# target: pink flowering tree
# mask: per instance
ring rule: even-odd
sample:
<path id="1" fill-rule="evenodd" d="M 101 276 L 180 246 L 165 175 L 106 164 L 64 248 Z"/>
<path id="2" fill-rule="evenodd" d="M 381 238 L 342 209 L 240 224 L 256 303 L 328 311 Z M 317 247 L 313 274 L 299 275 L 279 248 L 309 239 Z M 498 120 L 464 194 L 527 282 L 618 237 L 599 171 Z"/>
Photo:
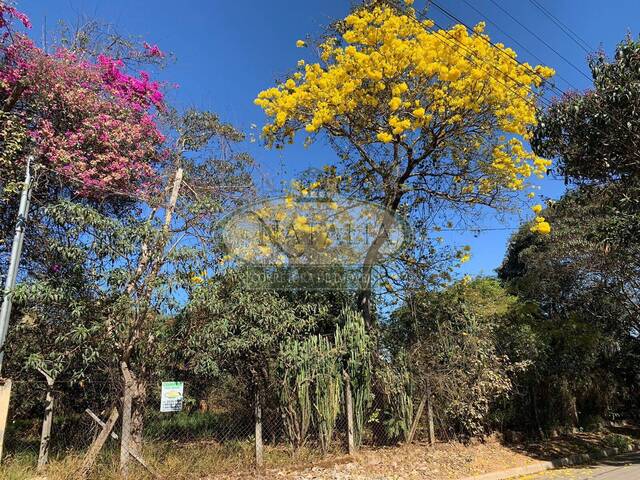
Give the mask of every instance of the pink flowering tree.
<path id="1" fill-rule="evenodd" d="M 59 48 L 50 54 L 39 48 L 25 35 L 14 28 L 18 21 L 25 28 L 31 27 L 28 18 L 13 7 L 0 3 L 0 146 L 4 151 L 0 161 L 0 168 L 14 172 L 2 178 L 18 177 L 16 167 L 22 163 L 27 152 L 34 153 L 38 163 L 78 195 L 101 198 L 113 193 L 140 193 L 154 185 L 156 167 L 163 158 L 164 137 L 159 128 L 156 116 L 166 108 L 160 82 L 151 80 L 147 72 L 130 73 L 121 60 L 102 55 L 94 59 L 87 59 L 68 49 Z M 156 59 L 164 55 L 157 46 L 144 43 L 143 55 Z"/>
<path id="2" fill-rule="evenodd" d="M 15 25 L 29 26 L 28 19 L 0 1 L 0 192 L 15 203 L 16 194 L 8 195 L 12 183 L 19 189 L 27 153 L 34 153 L 38 168 L 34 205 L 23 257 L 24 280 L 17 288 L 16 312 L 10 326 L 6 369 L 17 376 L 38 367 L 67 385 L 80 379 L 108 378 L 110 392 L 87 398 L 102 407 L 120 408 L 121 470 L 126 478 L 132 451 L 142 452 L 143 415 L 150 389 L 161 369 L 152 367 L 165 361 L 166 347 L 161 341 L 167 330 L 167 313 L 181 310 L 175 291 L 190 295 L 208 273 L 220 267 L 220 242 L 215 233 L 221 212 L 249 199 L 251 158 L 234 148 L 245 136 L 210 112 L 188 111 L 181 114 L 166 106 L 161 84 L 151 79 L 147 72 L 133 71 L 133 65 L 161 63 L 165 55 L 157 45 L 145 44 L 136 52 L 126 52 L 127 42 L 120 44 L 123 48 L 101 48 L 100 39 L 90 38 L 48 51 L 38 48 L 26 35 L 18 32 Z M 0 197 L 0 217 L 6 226 L 15 222 L 15 214 Z M 6 256 L 4 250 L 9 232 L 0 232 L 0 264 Z M 22 311 L 35 320 L 29 326 L 16 321 Z M 78 361 L 78 357 L 99 359 L 99 366 Z M 159 131 L 161 123 L 168 138 Z M 30 392 L 17 393 L 22 398 Z"/>
<path id="3" fill-rule="evenodd" d="M 143 323 L 155 314 L 154 289 L 160 284 L 170 233 L 171 213 L 161 226 L 152 215 L 139 215 L 144 205 L 136 200 L 158 193 L 173 176 L 175 155 L 160 129 L 160 117 L 167 110 L 160 83 L 152 80 L 146 72 L 133 72 L 122 59 L 105 54 L 92 56 L 80 49 L 62 47 L 46 51 L 36 46 L 20 28 L 30 28 L 28 17 L 0 0 L 0 219 L 0 271 L 4 271 L 10 227 L 15 222 L 16 190 L 20 190 L 27 155 L 34 155 L 36 175 L 34 197 L 21 271 L 26 278 L 18 285 L 16 297 L 20 300 L 20 288 L 29 292 L 17 305 L 10 327 L 8 344 L 25 355 L 10 355 L 14 373 L 23 365 L 48 372 L 51 377 L 78 379 L 87 374 L 87 368 L 73 356 L 74 352 L 84 359 L 101 352 L 102 372 L 112 378 L 119 361 L 129 360 L 134 346 L 151 327 Z M 21 309 L 42 311 L 30 342 L 26 343 L 14 332 L 22 326 L 16 320 Z M 144 46 L 137 58 L 158 60 L 163 54 L 157 46 Z M 69 342 L 74 331 L 91 332 L 96 336 L 75 346 Z M 68 312 L 68 305 L 86 305 L 86 316 Z M 106 239 L 121 242 L 106 250 L 99 247 Z M 63 292 L 67 293 L 66 302 L 51 301 Z M 141 320 L 136 314 L 139 309 L 150 313 Z M 123 413 L 124 425 L 131 425 L 130 416 Z M 121 255 L 114 259 L 108 255 L 115 253 Z"/>

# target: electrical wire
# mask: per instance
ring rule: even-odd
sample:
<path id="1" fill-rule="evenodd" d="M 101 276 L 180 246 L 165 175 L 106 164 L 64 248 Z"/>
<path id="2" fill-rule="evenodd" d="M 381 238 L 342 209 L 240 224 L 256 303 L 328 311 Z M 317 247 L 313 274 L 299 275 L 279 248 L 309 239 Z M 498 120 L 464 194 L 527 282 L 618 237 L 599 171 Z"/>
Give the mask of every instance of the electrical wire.
<path id="1" fill-rule="evenodd" d="M 594 52 L 594 49 L 580 36 L 576 33 L 568 26 L 561 21 L 548 10 L 540 4 L 535 0 L 530 0 L 530 2 L 557 26 L 575 43 L 583 50 L 589 55 Z"/>
<path id="2" fill-rule="evenodd" d="M 478 9 L 471 3 L 467 0 L 462 0 L 467 6 L 473 10 L 490 24 L 494 26 L 496 30 L 501 33 L 534 59 L 540 64 L 544 64 L 546 62 L 543 60 L 515 38 L 503 29 L 494 21 L 493 21 L 485 14 Z M 578 91 L 578 88 L 571 82 L 560 74 L 556 73 L 556 77 L 560 79 L 573 89 Z"/>
<path id="3" fill-rule="evenodd" d="M 491 46 L 515 63 L 523 67 L 544 81 L 548 80 L 534 70 L 531 66 L 521 62 L 507 53 L 504 49 L 499 47 L 490 40 L 485 35 L 480 35 L 480 37 Z M 429 0 L 429 2 L 450 18 L 466 27 L 469 31 L 473 29 L 459 18 L 433 0 Z M 564 92 L 550 82 L 550 87 L 557 91 L 560 95 L 564 95 Z"/>
<path id="4" fill-rule="evenodd" d="M 559 52 L 551 45 L 542 38 L 510 13 L 509 11 L 504 8 L 494 0 L 488 0 L 493 4 L 510 18 L 519 25 L 543 44 L 552 51 L 560 58 L 577 71 L 581 75 L 589 81 L 593 80 L 592 79 L 571 61 Z"/>
<path id="5" fill-rule="evenodd" d="M 550 102 L 543 98 L 540 98 L 545 105 L 545 106 L 550 107 L 552 104 Z M 596 131 L 606 136 L 607 134 L 602 130 L 596 127 L 591 127 Z M 621 122 L 619 119 L 615 118 L 613 118 L 613 121 L 619 124 L 621 127 L 626 128 Z M 456 37 L 451 37 L 461 45 L 466 48 L 466 46 L 464 45 L 456 39 L 454 38 Z M 525 28 L 528 28 L 519 22 L 517 22 Z M 435 4 L 436 3 L 431 0 L 429 0 L 430 2 Z M 516 81 L 519 85 L 524 85 L 521 83 Z M 503 85 L 506 85 L 502 81 Z M 506 13 L 508 14 L 509 13 L 505 11 L 505 13 Z M 565 93 L 560 90 L 560 92 Z M 492 2 L 495 0 L 491 0 Z M 437 24 L 433 23 L 437 26 Z M 439 27 L 437 28 L 441 28 L 441 29 L 443 28 Z M 511 79 L 515 81 L 513 78 Z M 480 14 L 482 15 L 481 11 Z M 495 77 L 491 77 L 494 78 L 495 80 Z M 476 11 L 478 11 L 477 8 Z M 522 95 L 521 98 L 523 98 Z M 457 19 L 456 21 L 458 21 Z M 435 33 L 437 33 L 436 31 Z M 515 61 L 517 61 L 516 59 Z M 496 80 L 498 80 L 497 78 Z M 446 34 L 446 31 L 445 32 Z"/>
<path id="6" fill-rule="evenodd" d="M 436 27 L 441 30 L 456 43 L 467 51 L 471 56 L 470 61 L 476 66 L 481 68 L 483 67 L 473 60 L 473 57 L 481 61 L 482 60 L 476 53 L 453 36 L 444 28 L 432 20 L 431 20 Z M 517 96 L 535 108 L 538 106 L 529 98 L 521 94 L 512 87 L 497 77 L 489 74 L 489 76 L 509 89 Z M 529 87 L 529 86 L 515 79 L 509 75 L 501 71 L 495 66 L 495 65 L 490 64 L 496 71 L 510 79 L 516 84 L 522 87 Z M 454 46 L 439 32 L 433 29 L 432 33 L 443 39 L 448 46 Z M 424 28 L 424 26 L 418 17 L 409 17 L 415 22 Z M 551 106 L 550 102 L 542 97 L 538 98 L 547 106 Z"/>

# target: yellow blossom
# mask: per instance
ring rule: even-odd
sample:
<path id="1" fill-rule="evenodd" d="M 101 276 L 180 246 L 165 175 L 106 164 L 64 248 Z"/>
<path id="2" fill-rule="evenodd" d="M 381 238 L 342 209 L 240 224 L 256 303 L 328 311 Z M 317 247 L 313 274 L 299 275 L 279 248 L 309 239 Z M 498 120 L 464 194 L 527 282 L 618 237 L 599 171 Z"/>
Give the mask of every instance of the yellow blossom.
<path id="1" fill-rule="evenodd" d="M 452 148 L 471 165 L 452 158 L 458 168 L 451 174 L 464 176 L 460 190 L 481 195 L 505 189 L 521 190 L 530 176 L 544 176 L 551 162 L 534 154 L 526 142 L 536 121 L 536 100 L 541 82 L 555 73 L 547 66 L 529 66 L 518 62 L 515 52 L 503 45 L 495 49 L 484 32 L 485 24 L 480 22 L 471 32 L 461 24 L 444 31 L 433 30 L 433 21 L 418 19 L 412 10 L 401 12 L 387 6 L 359 7 L 344 19 L 342 33 L 346 44 L 336 37 L 329 37 L 319 47 L 322 63 L 299 63 L 297 71 L 286 82 L 260 92 L 255 101 L 271 119 L 261 132 L 268 145 L 279 145 L 291 139 L 293 131 L 304 128 L 308 133 L 325 132 L 330 135 L 355 119 L 370 142 L 392 142 L 395 134 L 409 145 L 419 144 L 419 135 L 425 135 L 424 126 L 436 122 L 445 130 L 454 129 L 462 133 L 451 136 L 442 149 Z M 490 155 L 469 155 L 473 149 Z M 301 40 L 295 43 L 302 48 L 306 43 Z"/>
<path id="2" fill-rule="evenodd" d="M 385 143 L 389 143 L 393 140 L 393 136 L 390 134 L 386 132 L 381 132 L 377 134 L 377 139 Z"/>
<path id="3" fill-rule="evenodd" d="M 538 221 L 529 229 L 533 233 L 537 233 L 545 235 L 550 233 L 551 231 L 551 227 L 549 223 L 545 220 L 544 219 L 540 221 L 538 223 Z M 543 217 L 539 217 L 537 218 L 541 218 Z"/>
<path id="4" fill-rule="evenodd" d="M 294 200 L 292 196 L 286 196 L 285 199 L 285 205 L 287 208 L 291 208 L 293 206 Z"/>
<path id="5" fill-rule="evenodd" d="M 402 100 L 398 97 L 393 97 L 389 102 L 389 107 L 390 105 L 391 109 L 395 111 L 396 110 L 402 105 Z"/>

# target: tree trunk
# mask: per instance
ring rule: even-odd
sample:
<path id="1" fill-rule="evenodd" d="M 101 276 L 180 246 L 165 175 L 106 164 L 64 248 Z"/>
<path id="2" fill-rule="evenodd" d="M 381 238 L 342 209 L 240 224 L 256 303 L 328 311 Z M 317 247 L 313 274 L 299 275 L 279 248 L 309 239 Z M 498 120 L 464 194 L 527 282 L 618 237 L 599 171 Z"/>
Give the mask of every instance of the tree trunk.
<path id="1" fill-rule="evenodd" d="M 262 426 L 262 401 L 259 388 L 256 388 L 255 393 L 254 401 L 255 417 L 255 455 L 256 467 L 260 469 L 264 466 L 263 455 L 263 449 Z"/>
<path id="2" fill-rule="evenodd" d="M 363 280 L 363 284 L 359 289 L 357 302 L 358 310 L 361 314 L 368 331 L 372 330 L 374 326 L 372 318 L 371 297 L 371 281 L 372 267 L 366 265 L 363 269 L 363 279 L 365 278 L 368 280 Z"/>
<path id="3" fill-rule="evenodd" d="M 398 188 L 388 203 L 386 203 L 387 211 L 384 215 L 376 236 L 366 253 L 363 265 L 361 284 L 358 293 L 357 302 L 358 308 L 363 317 L 366 327 L 372 330 L 375 326 L 373 323 L 373 314 L 371 302 L 372 277 L 374 265 L 379 261 L 381 248 L 389 238 L 389 233 L 396 222 L 395 215 L 397 213 L 399 205 L 403 195 L 401 188 Z M 401 184 L 408 178 L 409 172 L 402 177 Z"/>
<path id="4" fill-rule="evenodd" d="M 530 394 L 534 413 L 534 417 L 536 422 L 537 430 L 538 428 L 538 433 L 541 439 L 544 438 L 544 433 L 541 425 L 538 408 L 536 394 L 535 390 L 531 389 L 530 390 Z"/>
<path id="5" fill-rule="evenodd" d="M 121 448 L 120 449 L 120 473 L 123 478 L 128 478 L 129 471 L 130 451 L 133 447 L 132 436 L 132 411 L 135 389 L 135 381 L 126 363 L 122 361 L 121 366 L 124 384 L 122 415 Z"/>
<path id="6" fill-rule="evenodd" d="M 55 381 L 52 377 L 42 370 L 39 371 L 44 375 L 47 382 L 47 390 L 45 404 L 45 410 L 42 428 L 37 470 L 40 471 L 44 468 L 48 461 L 48 457 L 50 444 L 53 416 L 54 401 L 53 386 Z"/>
<path id="7" fill-rule="evenodd" d="M 574 433 L 578 431 L 579 425 L 579 416 L 577 408 L 577 399 L 575 395 L 571 395 L 570 398 L 570 408 L 571 420 L 573 424 L 572 433 Z"/>
<path id="8" fill-rule="evenodd" d="M 137 379 L 134 384 L 134 396 L 132 406 L 131 433 L 131 438 L 133 449 L 138 453 L 142 453 L 143 441 L 144 419 L 144 414 L 146 395 L 146 385 L 144 381 L 140 379 Z"/>
<path id="9" fill-rule="evenodd" d="M 429 433 L 429 441 L 430 445 L 434 445 L 436 441 L 435 434 L 434 420 L 433 409 L 433 399 L 431 391 L 430 383 L 431 382 L 427 381 L 426 388 L 426 398 L 427 414 Z"/>

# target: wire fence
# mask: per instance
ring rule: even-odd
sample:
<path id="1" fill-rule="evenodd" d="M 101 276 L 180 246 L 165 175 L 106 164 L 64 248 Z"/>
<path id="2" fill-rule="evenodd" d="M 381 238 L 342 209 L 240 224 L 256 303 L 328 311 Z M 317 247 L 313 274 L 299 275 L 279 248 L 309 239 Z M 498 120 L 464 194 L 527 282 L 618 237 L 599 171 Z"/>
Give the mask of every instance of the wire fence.
<path id="1" fill-rule="evenodd" d="M 132 418 L 134 425 L 130 448 L 133 453 L 129 461 L 129 478 L 170 478 L 185 479 L 218 478 L 254 478 L 257 470 L 277 473 L 286 479 L 286 473 L 309 467 L 328 458 L 335 459 L 349 454 L 350 433 L 356 448 L 369 448 L 406 441 L 407 424 L 403 428 L 396 428 L 397 419 L 389 416 L 389 406 L 381 396 L 371 395 L 365 408 L 360 411 L 362 420 L 359 428 L 357 405 L 350 408 L 355 411 L 350 422 L 347 414 L 346 395 L 341 395 L 339 409 L 327 436 L 326 421 L 322 426 L 312 412 L 299 437 L 292 439 L 290 423 L 295 416 L 287 418 L 283 406 L 276 401 L 278 391 L 267 391 L 261 406 L 261 442 L 256 441 L 256 418 L 253 397 L 239 395 L 205 399 L 190 398 L 187 394 L 180 412 L 160 412 L 160 386 L 149 391 L 141 414 Z M 112 405 L 108 400 L 113 397 L 108 384 L 95 389 L 104 392 L 104 397 L 96 396 L 94 402 L 80 403 L 70 408 L 54 396 L 51 434 L 47 445 L 48 460 L 40 469 L 49 480 L 81 478 L 79 472 L 87 453 L 100 435 L 113 407 L 122 412 L 121 400 Z M 35 477 L 41 452 L 42 430 L 48 403 L 19 404 L 24 389 L 31 386 L 26 383 L 17 383 L 11 404 L 0 478 L 30 479 Z M 122 423 L 118 420 L 106 440 L 87 479 L 121 479 L 120 472 Z M 427 424 L 425 416 L 416 426 L 415 440 L 426 439 Z M 39 397 L 45 398 L 46 394 L 39 385 L 31 385 Z M 420 398 L 412 399 L 414 416 L 419 407 Z M 257 458 L 256 443 L 261 443 L 262 459 Z M 321 439 L 321 430 L 326 433 Z"/>

